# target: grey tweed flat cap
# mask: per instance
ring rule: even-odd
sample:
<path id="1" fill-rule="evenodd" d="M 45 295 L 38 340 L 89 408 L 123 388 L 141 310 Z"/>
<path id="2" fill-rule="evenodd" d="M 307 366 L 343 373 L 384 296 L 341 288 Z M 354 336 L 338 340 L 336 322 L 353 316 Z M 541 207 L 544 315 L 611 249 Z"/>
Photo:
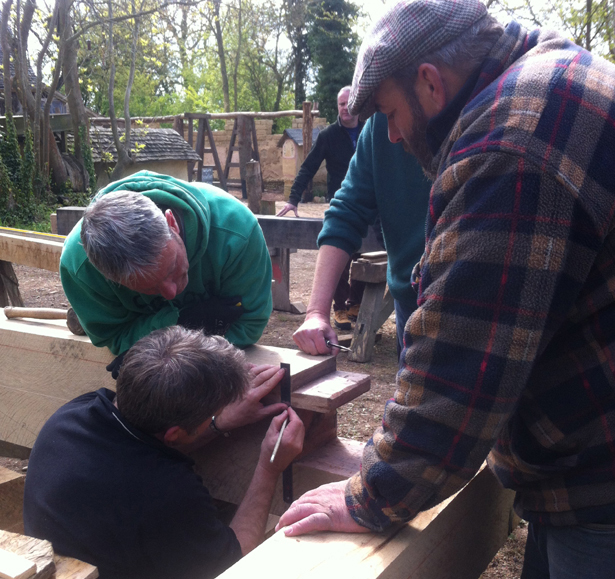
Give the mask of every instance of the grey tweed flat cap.
<path id="1" fill-rule="evenodd" d="M 477 0 L 422 0 L 408 1 L 404 0 L 393 7 L 374 27 L 362 43 L 354 73 L 348 108 L 351 114 L 360 114 L 364 118 L 374 111 L 370 110 L 372 94 L 382 81 L 399 69 L 431 53 L 459 37 L 462 33 L 488 13 L 485 6 Z"/>

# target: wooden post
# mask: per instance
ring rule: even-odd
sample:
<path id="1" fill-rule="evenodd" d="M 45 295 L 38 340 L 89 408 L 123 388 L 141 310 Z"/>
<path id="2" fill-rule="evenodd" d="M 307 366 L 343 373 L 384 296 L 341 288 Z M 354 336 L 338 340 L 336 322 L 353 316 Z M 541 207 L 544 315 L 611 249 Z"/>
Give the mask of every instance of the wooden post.
<path id="1" fill-rule="evenodd" d="M 312 108 L 312 103 L 306 100 L 303 104 L 303 161 L 307 157 L 312 147 L 312 135 L 313 121 L 311 112 Z M 303 201 L 306 202 L 312 201 L 313 198 L 312 185 L 311 179 L 303 194 Z"/>
<path id="2" fill-rule="evenodd" d="M 184 138 L 184 123 L 183 118 L 181 115 L 177 115 L 174 119 L 173 124 L 173 129 Z"/>
<path id="3" fill-rule="evenodd" d="M 260 211 L 260 206 L 262 195 L 262 184 L 260 164 L 259 161 L 251 160 L 246 163 L 245 174 L 245 179 L 248 202 L 248 207 L 254 214 L 258 214 Z"/>
<path id="4" fill-rule="evenodd" d="M 194 126 L 193 119 L 189 117 L 188 122 L 188 142 L 191 147 L 195 146 L 194 145 Z M 195 161 L 187 161 L 188 180 L 189 182 L 193 181 L 194 177 L 194 171 Z"/>
<path id="5" fill-rule="evenodd" d="M 20 294 L 18 280 L 14 272 L 11 261 L 0 260 L 0 306 L 8 306 L 10 305 L 22 307 L 24 304 Z"/>
<path id="6" fill-rule="evenodd" d="M 237 136 L 239 152 L 239 164 L 242 193 L 242 198 L 247 199 L 246 180 L 246 164 L 252 159 L 252 152 L 251 133 L 250 118 L 245 115 L 239 115 L 237 119 Z"/>

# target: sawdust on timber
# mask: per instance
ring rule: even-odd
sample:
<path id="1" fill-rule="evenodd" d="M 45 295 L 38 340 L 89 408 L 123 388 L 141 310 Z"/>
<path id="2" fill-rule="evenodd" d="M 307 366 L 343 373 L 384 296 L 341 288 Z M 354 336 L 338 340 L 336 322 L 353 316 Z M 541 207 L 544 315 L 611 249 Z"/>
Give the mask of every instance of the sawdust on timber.
<path id="1" fill-rule="evenodd" d="M 338 354 L 338 369 L 342 370 L 369 374 L 371 378 L 371 390 L 338 410 L 338 430 L 339 436 L 367 442 L 376 427 L 380 425 L 385 401 L 394 396 L 397 367 L 394 313 L 381 328 L 382 337 L 375 347 L 371 362 L 363 364 L 349 362 L 345 353 Z M 67 308 L 68 304 L 60 283 L 59 274 L 25 266 L 15 266 L 22 296 L 26 306 Z M 523 548 L 527 531 L 525 525 L 516 530 L 481 577 L 481 579 L 513 579 L 519 577 L 523 559 Z M 317 251 L 299 250 L 290 256 L 290 292 L 291 302 L 300 301 L 307 305 L 310 297 Z M 281 347 L 295 347 L 291 335 L 303 322 L 305 315 L 295 315 L 283 312 L 274 311 L 259 343 Z M 299 216 L 304 217 L 322 217 L 329 204 L 308 203 L 299 205 Z M 20 472 L 27 465 L 27 461 L 0 457 L 0 465 Z M 275 198 L 277 212 L 285 205 L 281 194 L 276 194 Z"/>

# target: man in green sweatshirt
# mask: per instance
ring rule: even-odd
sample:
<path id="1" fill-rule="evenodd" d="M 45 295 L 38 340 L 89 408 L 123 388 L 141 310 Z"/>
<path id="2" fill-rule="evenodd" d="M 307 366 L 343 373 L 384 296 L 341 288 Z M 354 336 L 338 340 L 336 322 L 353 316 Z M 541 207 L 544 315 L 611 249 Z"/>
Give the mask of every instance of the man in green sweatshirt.
<path id="1" fill-rule="evenodd" d="M 85 331 L 96 346 L 106 346 L 116 355 L 121 355 L 142 337 L 157 329 L 177 324 L 193 329 L 202 328 L 206 333 L 224 335 L 234 346 L 245 347 L 255 343 L 260 337 L 272 311 L 270 258 L 262 232 L 254 215 L 234 197 L 214 187 L 201 183 L 190 183 L 152 172 L 143 171 L 111 184 L 99 192 L 66 240 L 60 263 L 60 271 L 63 288 Z"/>

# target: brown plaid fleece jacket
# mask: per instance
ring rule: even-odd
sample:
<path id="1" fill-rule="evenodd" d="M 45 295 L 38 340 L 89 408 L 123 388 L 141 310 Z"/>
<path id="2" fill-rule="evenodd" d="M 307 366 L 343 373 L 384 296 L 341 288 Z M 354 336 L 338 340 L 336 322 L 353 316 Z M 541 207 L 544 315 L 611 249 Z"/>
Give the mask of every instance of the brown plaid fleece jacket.
<path id="1" fill-rule="evenodd" d="M 476 86 L 434 159 L 438 175 L 431 192 L 425 251 L 420 267 L 419 308 L 408 321 L 395 398 L 387 403 L 382 424 L 365 447 L 361 472 L 350 480 L 346 493 L 347 508 L 359 523 L 378 531 L 394 521 L 406 521 L 456 492 L 472 478 L 486 458 L 503 485 L 517 491 L 516 510 L 527 520 L 558 526 L 615 519 L 615 159 L 615 67 L 557 35 L 539 30 L 529 33 L 513 21 L 483 64 Z"/>

